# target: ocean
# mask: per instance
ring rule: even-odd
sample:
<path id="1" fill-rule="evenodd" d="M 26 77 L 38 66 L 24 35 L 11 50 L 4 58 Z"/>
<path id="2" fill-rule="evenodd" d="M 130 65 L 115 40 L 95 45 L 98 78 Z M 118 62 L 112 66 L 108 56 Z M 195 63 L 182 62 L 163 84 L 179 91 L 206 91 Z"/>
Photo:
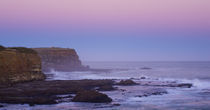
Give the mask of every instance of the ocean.
<path id="1" fill-rule="evenodd" d="M 68 102 L 52 105 L 38 105 L 31 107 L 27 105 L 8 104 L 2 109 L 5 110 L 42 110 L 91 110 L 178 110 L 176 109 L 183 110 L 210 110 L 210 62 L 83 62 L 84 65 L 89 65 L 93 69 L 104 69 L 109 71 L 86 71 L 66 72 L 52 71 L 46 74 L 52 75 L 46 80 L 68 80 L 91 79 L 113 79 L 117 81 L 124 79 L 131 79 L 137 82 L 141 82 L 142 80 L 149 81 L 161 81 L 165 82 L 169 81 L 183 83 L 192 83 L 194 87 L 190 88 L 176 88 L 158 87 L 166 89 L 167 94 L 147 96 L 148 97 L 136 97 L 142 90 L 142 86 L 118 86 L 119 90 L 127 90 L 125 91 L 113 91 L 103 92 L 112 98 L 113 100 L 112 104 L 83 103 Z M 119 106 L 113 106 L 113 104 L 117 104 Z M 154 89 L 154 87 L 150 87 L 149 89 Z"/>

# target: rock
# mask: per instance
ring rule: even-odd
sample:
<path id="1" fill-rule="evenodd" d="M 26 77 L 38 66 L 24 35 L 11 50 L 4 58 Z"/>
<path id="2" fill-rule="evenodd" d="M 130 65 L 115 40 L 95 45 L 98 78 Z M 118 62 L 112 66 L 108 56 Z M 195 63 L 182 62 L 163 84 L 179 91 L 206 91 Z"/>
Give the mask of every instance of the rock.
<path id="1" fill-rule="evenodd" d="M 47 72 L 53 69 L 57 71 L 69 71 L 84 70 L 88 70 L 89 68 L 89 66 L 83 66 L 79 58 L 79 57 L 74 49 L 64 48 L 57 48 L 54 47 L 50 48 L 32 48 L 36 51 L 37 51 L 42 60 L 43 71 Z"/>
<path id="2" fill-rule="evenodd" d="M 112 87 L 114 86 L 110 85 L 103 85 L 105 86 L 100 86 L 99 89 L 96 90 L 103 91 L 111 91 L 117 89 Z"/>
<path id="3" fill-rule="evenodd" d="M 37 53 L 34 50 L 22 47 L 12 47 L 8 48 L 4 48 L 6 49 L 0 51 L 0 84 L 2 83 L 6 84 L 11 83 L 15 83 L 28 81 L 37 80 L 43 80 L 45 79 L 45 75 L 42 73 L 41 68 L 41 60 Z"/>
<path id="4" fill-rule="evenodd" d="M 159 85 L 161 86 L 170 87 L 176 87 L 187 88 L 191 88 L 193 85 L 189 83 L 172 83 L 171 81 L 171 83 L 163 85 Z"/>
<path id="5" fill-rule="evenodd" d="M 0 108 L 5 107 L 2 105 L 0 105 Z"/>
<path id="6" fill-rule="evenodd" d="M 5 47 L 0 45 L 0 51 L 2 51 L 6 48 Z"/>
<path id="7" fill-rule="evenodd" d="M 10 96 L 1 97 L 0 102 L 3 103 L 18 104 L 30 104 L 28 105 L 32 106 L 36 104 L 54 104 L 58 103 L 56 101 L 57 97 L 53 97 L 49 96 L 51 97 L 43 96 L 30 97 L 28 96 L 29 97 L 23 96 L 21 97 L 17 95 L 17 96 L 12 97 Z"/>
<path id="8" fill-rule="evenodd" d="M 192 84 L 188 83 L 181 83 L 183 84 L 178 84 L 177 87 L 190 88 L 193 86 Z"/>
<path id="9" fill-rule="evenodd" d="M 160 92 L 155 92 L 150 95 L 161 95 L 169 93 L 166 91 L 158 91 Z"/>
<path id="10" fill-rule="evenodd" d="M 114 104 L 112 105 L 114 106 L 120 106 L 122 104 L 116 103 Z"/>
<path id="11" fill-rule="evenodd" d="M 129 80 L 122 80 L 118 83 L 116 84 L 119 85 L 136 85 L 138 84 L 133 81 L 134 80 L 127 79 Z"/>
<path id="12" fill-rule="evenodd" d="M 140 79 L 146 79 L 146 77 L 140 77 Z"/>
<path id="13" fill-rule="evenodd" d="M 110 98 L 105 94 L 100 93 L 96 91 L 81 91 L 77 93 L 75 97 L 74 97 L 72 101 L 75 102 L 85 102 L 100 103 L 105 103 L 110 102 L 113 100 Z"/>
<path id="14" fill-rule="evenodd" d="M 112 85 L 115 83 L 111 80 L 55 80 L 51 81 L 36 81 L 21 83 L 15 84 L 11 86 L 5 87 L 7 86 L 0 86 L 0 103 L 4 103 L 21 104 L 29 104 L 32 106 L 36 104 L 54 104 L 62 102 L 70 101 L 71 100 L 71 96 L 70 98 L 69 94 L 75 94 L 79 92 L 80 91 L 88 90 L 92 90 L 97 87 L 101 87 L 107 85 Z"/>

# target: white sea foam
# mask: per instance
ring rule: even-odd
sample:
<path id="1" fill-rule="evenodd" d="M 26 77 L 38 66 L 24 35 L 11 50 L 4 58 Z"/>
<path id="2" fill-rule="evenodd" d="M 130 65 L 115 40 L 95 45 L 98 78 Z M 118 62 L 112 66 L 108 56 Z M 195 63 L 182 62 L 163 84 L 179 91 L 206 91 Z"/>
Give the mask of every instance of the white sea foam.
<path id="1" fill-rule="evenodd" d="M 113 69 L 113 71 L 108 72 L 104 72 L 84 71 L 66 72 L 62 72 L 56 71 L 52 69 L 51 72 L 45 74 L 52 74 L 53 76 L 52 80 L 69 80 L 90 79 L 128 79 L 132 78 L 136 79 L 140 79 L 140 77 L 146 77 L 150 79 L 158 79 L 164 81 L 173 81 L 187 83 L 192 83 L 194 87 L 201 88 L 199 89 L 209 88 L 210 82 L 207 80 L 198 79 L 199 77 L 203 77 L 206 78 L 210 77 L 209 73 L 210 69 L 204 67 L 209 64 L 203 63 L 205 64 L 198 63 L 198 67 L 196 62 L 194 63 L 182 63 L 174 62 L 176 63 L 171 62 L 165 63 L 152 62 L 148 63 L 142 62 L 144 63 L 133 63 L 133 64 L 129 62 L 129 64 L 123 63 L 118 63 L 114 64 L 111 62 L 110 64 L 106 62 L 106 63 L 95 64 L 90 67 L 97 68 L 105 69 L 103 68 L 109 69 Z M 138 68 L 145 67 L 145 66 L 151 68 L 150 70 L 144 70 Z"/>
<path id="2" fill-rule="evenodd" d="M 210 89 L 210 82 L 204 80 L 196 79 L 188 80 L 190 79 L 182 79 L 181 82 L 188 83 L 192 83 L 194 87 L 201 89 Z"/>

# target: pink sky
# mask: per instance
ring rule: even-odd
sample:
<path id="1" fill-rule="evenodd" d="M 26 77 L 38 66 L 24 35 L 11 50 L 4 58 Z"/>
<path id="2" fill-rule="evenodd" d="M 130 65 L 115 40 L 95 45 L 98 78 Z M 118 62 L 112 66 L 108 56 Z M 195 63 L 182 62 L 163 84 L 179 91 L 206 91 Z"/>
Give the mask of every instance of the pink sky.
<path id="1" fill-rule="evenodd" d="M 0 0 L 0 23 L 7 27 L 18 28 L 41 28 L 66 29 L 71 28 L 87 30 L 100 30 L 107 29 L 111 31 L 113 30 L 122 31 L 136 30 L 140 29 L 147 30 L 173 30 L 210 31 L 210 0 L 17 0 Z"/>
<path id="2" fill-rule="evenodd" d="M 82 60 L 97 61 L 101 60 L 108 61 L 118 60 L 119 61 L 140 61 L 144 60 L 155 61 L 168 61 L 172 60 L 181 61 L 201 61 L 210 61 L 210 0 L 0 0 L 0 45 L 11 46 L 42 47 L 54 46 L 75 48 L 78 52 Z"/>

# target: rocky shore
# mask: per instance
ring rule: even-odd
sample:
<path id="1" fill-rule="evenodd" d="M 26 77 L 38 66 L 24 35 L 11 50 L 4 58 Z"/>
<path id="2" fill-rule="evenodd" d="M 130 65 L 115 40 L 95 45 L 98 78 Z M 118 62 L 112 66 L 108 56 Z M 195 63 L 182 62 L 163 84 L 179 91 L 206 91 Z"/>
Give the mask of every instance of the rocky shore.
<path id="1" fill-rule="evenodd" d="M 93 88 L 99 87 L 99 88 L 106 85 L 113 85 L 114 82 L 111 80 L 67 80 L 63 81 L 36 81 L 23 83 L 15 84 L 9 87 L 1 87 L 0 90 L 0 103 L 10 103 L 17 104 L 15 103 L 22 104 L 26 103 L 31 105 L 36 104 L 54 104 L 58 103 L 58 100 L 62 100 L 60 99 L 64 98 L 57 95 L 65 95 L 76 94 L 80 92 L 92 90 L 96 90 Z M 97 102 L 104 102 L 105 99 L 105 103 L 108 97 L 107 97 L 102 98 L 100 101 Z M 91 95 L 97 95 L 97 93 L 96 92 Z M 83 94 L 87 96 L 89 95 L 87 94 Z M 89 102 L 87 100 L 87 98 L 85 102 Z"/>
<path id="2" fill-rule="evenodd" d="M 0 103 L 22 104 L 27 104 L 31 105 L 38 104 L 55 104 L 63 102 L 69 102 L 73 101 L 78 102 L 84 102 L 105 103 L 113 101 L 110 97 L 105 94 L 101 93 L 100 94 L 100 90 L 102 93 L 104 90 L 109 91 L 113 91 L 113 90 L 121 92 L 123 92 L 123 90 L 117 88 L 121 86 L 140 86 L 142 89 L 136 97 L 144 97 L 152 95 L 158 95 L 167 94 L 167 90 L 163 88 L 166 87 L 183 87 L 187 88 L 192 86 L 189 84 L 183 83 L 179 84 L 172 82 L 163 82 L 159 81 L 153 82 L 141 81 L 141 83 L 135 83 L 135 82 L 131 80 L 127 80 L 125 84 L 125 81 L 103 80 L 55 80 L 53 81 L 35 81 L 15 84 L 8 87 L 0 86 Z"/>
<path id="3" fill-rule="evenodd" d="M 56 70 L 65 71 L 72 71 L 76 69 L 82 70 L 92 70 L 86 67 L 82 66 L 81 62 L 75 50 L 71 49 L 55 48 L 40 48 L 32 49 L 21 47 L 13 47 L 7 48 L 0 46 L 0 108 L 4 106 L 1 103 L 18 104 L 28 104 L 32 106 L 36 104 L 55 104 L 65 102 L 80 102 L 103 103 L 109 103 L 114 100 L 105 93 L 108 91 L 114 91 L 123 95 L 129 93 L 131 89 L 137 88 L 138 92 L 134 95 L 137 97 L 147 97 L 153 95 L 162 95 L 168 93 L 167 88 L 190 88 L 194 85 L 187 83 L 181 83 L 166 81 L 147 81 L 146 77 L 142 77 L 137 80 L 133 79 L 121 80 L 61 80 L 53 80 L 49 81 L 45 80 L 46 76 L 42 72 L 42 70 L 47 71 L 52 68 Z M 92 69 L 94 71 L 110 71 L 108 70 Z M 128 88 L 133 86 L 135 88 L 128 89 Z"/>

